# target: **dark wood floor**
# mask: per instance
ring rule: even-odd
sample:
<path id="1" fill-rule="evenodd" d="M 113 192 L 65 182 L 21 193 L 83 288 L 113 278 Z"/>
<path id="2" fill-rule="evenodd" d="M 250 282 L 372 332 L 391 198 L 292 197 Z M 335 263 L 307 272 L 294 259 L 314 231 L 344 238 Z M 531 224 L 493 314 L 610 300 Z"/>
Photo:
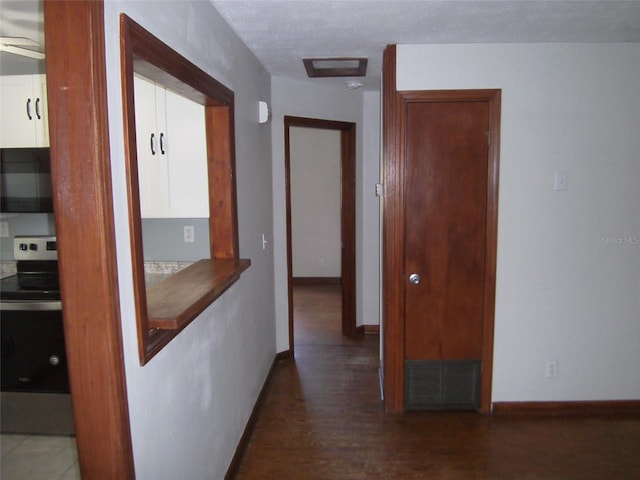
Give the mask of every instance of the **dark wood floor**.
<path id="1" fill-rule="evenodd" d="M 502 415 L 486 416 L 472 412 L 413 412 L 398 416 L 385 414 L 380 400 L 378 377 L 378 336 L 369 335 L 357 340 L 344 339 L 340 333 L 340 295 L 337 286 L 297 287 L 294 292 L 296 361 L 282 361 L 276 368 L 261 412 L 238 471 L 236 479 L 367 479 L 440 479 L 455 480 L 478 479 L 580 479 L 640 479 L 640 419 L 637 415 L 601 416 L 520 416 Z"/>

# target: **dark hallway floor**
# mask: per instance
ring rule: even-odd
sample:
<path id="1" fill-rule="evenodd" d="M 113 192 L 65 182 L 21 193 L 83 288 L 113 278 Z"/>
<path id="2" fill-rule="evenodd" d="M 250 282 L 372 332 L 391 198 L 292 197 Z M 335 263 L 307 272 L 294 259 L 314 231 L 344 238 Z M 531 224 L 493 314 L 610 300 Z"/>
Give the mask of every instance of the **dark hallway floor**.
<path id="1" fill-rule="evenodd" d="M 346 339 L 340 335 L 340 294 L 338 286 L 304 287 L 294 289 L 296 361 L 283 361 L 276 368 L 260 415 L 236 476 L 238 480 L 297 479 L 437 479 L 441 480 L 492 479 L 580 479 L 640 479 L 640 417 L 631 415 L 607 416 L 527 416 L 505 415 L 486 416 L 473 412 L 413 412 L 398 416 L 385 414 L 380 399 L 378 377 L 378 335 L 369 335 L 357 340 Z"/>

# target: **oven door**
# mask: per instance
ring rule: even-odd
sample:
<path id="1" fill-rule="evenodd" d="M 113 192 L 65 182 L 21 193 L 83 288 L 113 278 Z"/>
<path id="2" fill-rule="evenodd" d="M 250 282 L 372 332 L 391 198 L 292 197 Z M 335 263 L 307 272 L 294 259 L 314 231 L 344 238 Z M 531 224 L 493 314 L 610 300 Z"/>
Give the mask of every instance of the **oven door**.
<path id="1" fill-rule="evenodd" d="M 1 387 L 2 391 L 25 391 L 55 393 L 69 393 L 69 384 L 66 363 L 66 354 L 60 301 L 41 301 L 39 302 L 2 302 L 1 332 Z"/>
<path id="2" fill-rule="evenodd" d="M 61 305 L 61 301 L 1 301 L 0 305 L 1 351 L 1 374 L 2 406 L 1 415 L 2 431 L 16 433 L 73 434 L 73 424 Z"/>

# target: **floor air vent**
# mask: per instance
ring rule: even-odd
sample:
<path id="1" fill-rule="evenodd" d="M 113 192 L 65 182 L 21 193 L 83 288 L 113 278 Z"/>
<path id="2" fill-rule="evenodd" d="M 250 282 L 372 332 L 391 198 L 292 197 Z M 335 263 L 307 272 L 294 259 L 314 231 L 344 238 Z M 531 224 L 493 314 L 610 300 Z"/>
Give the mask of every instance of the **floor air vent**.
<path id="1" fill-rule="evenodd" d="M 405 406 L 406 410 L 431 409 L 465 409 L 478 410 L 480 405 L 481 360 L 460 360 L 432 361 L 414 360 L 405 362 Z"/>

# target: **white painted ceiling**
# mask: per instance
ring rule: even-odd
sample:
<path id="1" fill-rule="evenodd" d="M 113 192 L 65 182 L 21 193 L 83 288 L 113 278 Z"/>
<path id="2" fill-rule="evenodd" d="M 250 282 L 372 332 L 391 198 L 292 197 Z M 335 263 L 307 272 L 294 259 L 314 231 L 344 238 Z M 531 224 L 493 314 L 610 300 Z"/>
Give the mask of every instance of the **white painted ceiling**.
<path id="1" fill-rule="evenodd" d="M 389 44 L 493 43 L 512 42 L 640 42 L 640 1 L 606 1 L 476 0 L 389 0 L 211 0 L 216 8 L 272 75 L 290 78 L 308 79 L 301 59 L 305 57 L 329 57 L 362 56 L 370 58 L 364 89 L 378 90 L 384 47 Z M 338 84 L 346 87 L 346 78 L 333 79 L 313 79 L 309 82 Z"/>
<path id="2" fill-rule="evenodd" d="M 640 0 L 569 0 L 307 0 L 210 0 L 234 30 L 265 66 L 272 75 L 307 80 L 306 73 L 301 59 L 305 57 L 329 57 L 362 56 L 369 58 L 367 77 L 363 81 L 366 89 L 378 90 L 383 50 L 387 44 L 487 43 L 500 42 L 640 42 Z M 44 45 L 41 0 L 0 0 L 0 36 L 26 36 Z M 14 67 L 16 62 L 29 62 L 14 55 L 1 53 L 0 70 L 6 72 Z M 336 84 L 346 88 L 347 78 L 330 79 L 316 78 L 307 81 L 323 84 Z"/>

